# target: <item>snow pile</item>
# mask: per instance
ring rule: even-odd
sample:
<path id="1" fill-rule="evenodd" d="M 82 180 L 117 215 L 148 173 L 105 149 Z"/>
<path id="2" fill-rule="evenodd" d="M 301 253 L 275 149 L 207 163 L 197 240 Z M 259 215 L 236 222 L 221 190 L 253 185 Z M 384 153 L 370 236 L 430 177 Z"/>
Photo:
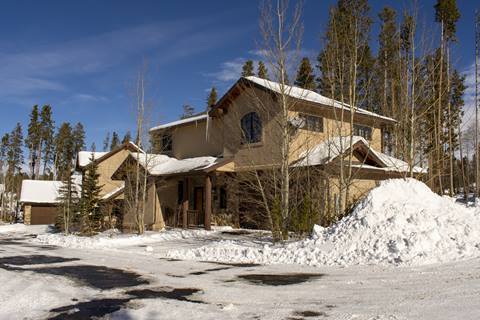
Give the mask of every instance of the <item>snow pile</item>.
<path id="1" fill-rule="evenodd" d="M 171 230 L 159 232 L 147 232 L 143 235 L 123 234 L 117 231 L 110 230 L 91 237 L 74 235 L 54 234 L 42 234 L 37 236 L 34 241 L 39 243 L 64 247 L 73 248 L 99 249 L 116 248 L 166 241 L 192 238 L 205 236 L 211 234 L 211 231 L 201 230 Z"/>
<path id="2" fill-rule="evenodd" d="M 396 179 L 382 182 L 379 187 L 373 189 L 363 201 L 357 206 L 352 214 L 329 228 L 315 227 L 314 233 L 311 239 L 282 245 L 245 245 L 235 241 L 223 241 L 219 243 L 190 250 L 171 250 L 166 254 L 172 258 L 233 262 L 251 262 L 267 264 L 300 264 L 316 266 L 323 265 L 345 265 L 368 264 L 399 265 L 418 265 L 467 259 L 480 256 L 480 218 L 478 209 L 470 208 L 455 203 L 453 198 L 436 196 L 425 184 L 413 179 Z"/>

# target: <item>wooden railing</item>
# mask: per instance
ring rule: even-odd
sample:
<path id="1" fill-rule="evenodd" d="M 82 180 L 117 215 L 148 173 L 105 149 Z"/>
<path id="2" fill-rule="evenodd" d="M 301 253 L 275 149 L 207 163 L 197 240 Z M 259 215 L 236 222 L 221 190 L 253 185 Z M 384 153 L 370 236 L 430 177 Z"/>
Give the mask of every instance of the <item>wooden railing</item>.
<path id="1" fill-rule="evenodd" d="M 187 218 L 188 226 L 196 226 L 203 225 L 204 223 L 204 212 L 200 210 L 188 210 L 187 213 Z"/>

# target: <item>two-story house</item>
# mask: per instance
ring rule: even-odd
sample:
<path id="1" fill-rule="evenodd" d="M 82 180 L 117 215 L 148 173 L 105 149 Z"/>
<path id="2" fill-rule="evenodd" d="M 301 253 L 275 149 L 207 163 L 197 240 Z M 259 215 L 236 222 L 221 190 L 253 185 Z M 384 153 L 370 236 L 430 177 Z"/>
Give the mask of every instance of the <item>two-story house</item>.
<path id="1" fill-rule="evenodd" d="M 389 129 L 396 124 L 395 120 L 366 110 L 355 108 L 312 91 L 290 86 L 281 86 L 275 82 L 255 77 L 246 77 L 238 80 L 208 112 L 151 128 L 150 133 L 159 153 L 169 157 L 143 165 L 155 179 L 156 195 L 166 225 L 181 226 L 202 225 L 208 229 L 212 223 L 241 225 L 244 206 L 238 184 L 233 183 L 237 174 L 254 170 L 267 170 L 278 167 L 281 156 L 282 128 L 285 123 L 280 103 L 288 103 L 289 147 L 289 161 L 292 167 L 313 167 L 329 172 L 329 193 L 334 197 L 339 184 L 335 172 L 339 171 L 340 159 L 345 159 L 349 154 L 352 161 L 348 163 L 353 170 L 351 174 L 353 187 L 348 201 L 352 202 L 374 187 L 379 180 L 395 177 L 405 177 L 409 169 L 408 163 L 383 153 L 384 140 L 389 138 Z M 419 175 L 423 169 L 415 167 L 414 172 Z M 355 131 L 351 136 L 350 127 Z"/>

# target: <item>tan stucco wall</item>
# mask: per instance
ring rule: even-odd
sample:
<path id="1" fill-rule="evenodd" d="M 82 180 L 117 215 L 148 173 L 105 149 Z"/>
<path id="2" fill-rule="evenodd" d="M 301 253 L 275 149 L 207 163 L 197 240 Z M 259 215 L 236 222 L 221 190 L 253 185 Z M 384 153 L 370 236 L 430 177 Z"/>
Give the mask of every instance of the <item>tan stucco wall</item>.
<path id="1" fill-rule="evenodd" d="M 167 132 L 172 135 L 172 152 L 168 154 L 178 159 L 181 159 L 203 156 L 217 156 L 222 154 L 223 137 L 222 130 L 218 127 L 222 125 L 222 121 L 210 119 L 209 125 L 210 127 L 210 134 L 207 141 L 206 130 L 207 122 L 206 120 L 194 122 L 169 129 L 156 131 L 153 136 L 157 139 L 161 139 L 162 133 Z"/>
<path id="2" fill-rule="evenodd" d="M 113 174 L 120 166 L 129 155 L 129 150 L 123 149 L 103 161 L 99 163 L 98 167 L 99 177 L 99 185 L 103 185 L 101 195 L 102 196 L 120 187 L 123 183 L 123 181 L 114 180 L 110 179 Z M 118 199 L 123 197 L 121 196 L 116 198 Z"/>

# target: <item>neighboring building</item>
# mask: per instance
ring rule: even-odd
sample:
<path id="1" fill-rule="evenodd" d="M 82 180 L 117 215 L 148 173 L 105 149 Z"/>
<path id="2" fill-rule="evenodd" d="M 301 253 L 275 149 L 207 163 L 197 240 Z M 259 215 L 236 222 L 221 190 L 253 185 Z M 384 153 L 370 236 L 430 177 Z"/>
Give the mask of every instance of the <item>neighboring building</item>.
<path id="1" fill-rule="evenodd" d="M 27 180 L 23 180 L 20 198 L 20 204 L 23 209 L 23 219 L 25 224 L 29 225 L 50 224 L 54 224 L 58 211 L 58 202 L 59 191 L 63 183 L 59 181 Z"/>

